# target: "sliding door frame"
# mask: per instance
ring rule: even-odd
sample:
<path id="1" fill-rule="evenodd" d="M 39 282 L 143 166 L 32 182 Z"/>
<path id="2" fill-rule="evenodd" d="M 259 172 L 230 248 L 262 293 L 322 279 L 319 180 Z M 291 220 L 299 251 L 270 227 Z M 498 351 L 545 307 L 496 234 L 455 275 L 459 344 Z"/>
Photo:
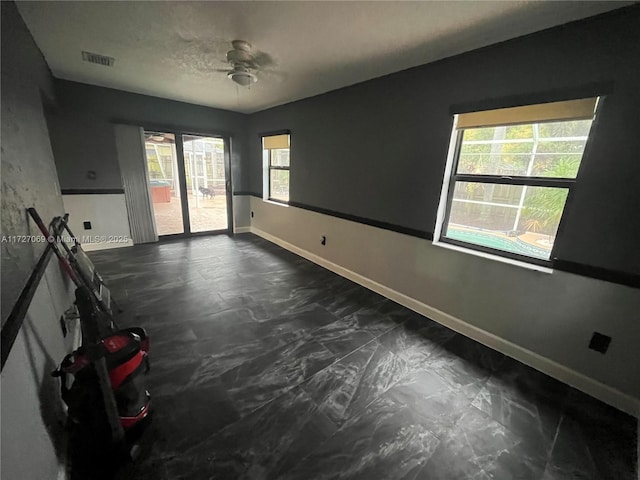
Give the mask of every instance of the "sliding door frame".
<path id="1" fill-rule="evenodd" d="M 162 133 L 174 134 L 177 160 L 177 166 L 179 179 L 182 216 L 184 229 L 183 233 L 163 235 L 158 235 L 159 241 L 168 240 L 198 236 L 218 234 L 229 234 L 233 232 L 233 202 L 231 168 L 232 139 L 233 135 L 221 132 L 216 133 L 151 124 L 146 124 L 142 127 L 144 132 L 151 131 Z M 188 135 L 222 139 L 224 144 L 224 161 L 227 220 L 227 228 L 219 230 L 211 230 L 199 232 L 191 232 L 186 174 L 183 139 L 183 135 Z"/>

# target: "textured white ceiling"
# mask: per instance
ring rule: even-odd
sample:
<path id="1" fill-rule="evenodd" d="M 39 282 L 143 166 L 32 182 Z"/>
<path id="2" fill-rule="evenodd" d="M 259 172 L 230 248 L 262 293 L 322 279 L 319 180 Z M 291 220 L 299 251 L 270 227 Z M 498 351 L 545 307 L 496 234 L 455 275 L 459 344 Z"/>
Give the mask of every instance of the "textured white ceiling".
<path id="1" fill-rule="evenodd" d="M 84 1 L 80 2 L 42 2 L 18 1 L 18 8 L 55 76 L 60 78 L 198 104 L 244 112 L 252 112 L 349 85 L 619 7 L 633 2 L 484 1 L 350 2 L 133 2 Z M 272 59 L 272 65 L 249 90 L 235 85 L 219 69 L 226 68 L 225 55 L 232 39 L 245 39 Z M 81 50 L 116 57 L 115 66 L 110 68 L 82 62 Z"/>

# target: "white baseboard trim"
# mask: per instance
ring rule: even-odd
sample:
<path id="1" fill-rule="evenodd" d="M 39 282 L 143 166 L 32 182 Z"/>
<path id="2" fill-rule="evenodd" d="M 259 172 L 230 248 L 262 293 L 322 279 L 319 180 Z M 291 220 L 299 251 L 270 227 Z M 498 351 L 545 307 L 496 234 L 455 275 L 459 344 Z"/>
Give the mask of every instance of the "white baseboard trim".
<path id="1" fill-rule="evenodd" d="M 94 251 L 126 247 L 133 246 L 134 244 L 132 240 L 129 240 L 125 242 L 106 242 L 86 243 L 82 243 L 82 249 L 86 251 Z"/>
<path id="2" fill-rule="evenodd" d="M 234 227 L 234 234 L 249 233 L 252 231 L 250 226 L 244 226 L 240 227 Z"/>
<path id="3" fill-rule="evenodd" d="M 635 417 L 640 418 L 640 401 L 611 387 L 545 357 L 468 323 L 460 319 L 417 300 L 339 265 L 277 237 L 254 227 L 250 227 L 250 232 L 255 234 L 344 277 L 388 298 L 455 331 L 521 362 Z"/>

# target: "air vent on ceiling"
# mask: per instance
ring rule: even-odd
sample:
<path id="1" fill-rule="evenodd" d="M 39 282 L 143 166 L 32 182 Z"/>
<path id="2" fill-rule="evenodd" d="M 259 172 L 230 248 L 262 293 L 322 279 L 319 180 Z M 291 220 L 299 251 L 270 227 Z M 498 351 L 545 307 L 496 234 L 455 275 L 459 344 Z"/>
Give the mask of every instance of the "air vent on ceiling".
<path id="1" fill-rule="evenodd" d="M 83 60 L 87 62 L 110 67 L 114 65 L 115 59 L 112 57 L 102 55 L 85 51 L 82 51 L 82 56 Z"/>

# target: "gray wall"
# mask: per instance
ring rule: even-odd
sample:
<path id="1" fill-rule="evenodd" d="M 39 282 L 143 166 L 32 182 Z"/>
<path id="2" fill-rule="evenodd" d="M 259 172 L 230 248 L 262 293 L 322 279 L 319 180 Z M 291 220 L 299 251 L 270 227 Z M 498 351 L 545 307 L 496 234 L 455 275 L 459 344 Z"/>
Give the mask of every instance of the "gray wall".
<path id="1" fill-rule="evenodd" d="M 640 218 L 636 211 L 640 205 L 639 117 L 640 105 L 640 6 L 630 8 L 534 34 L 304 100 L 256 113 L 250 117 L 249 140 L 249 187 L 252 192 L 262 192 L 262 166 L 259 133 L 284 129 L 292 130 L 291 201 L 431 233 L 434 229 L 452 124 L 452 111 L 456 106 L 464 108 L 508 106 L 529 101 L 547 101 L 614 90 L 603 103 L 590 151 L 584 157 L 573 202 L 568 206 L 562 231 L 556 241 L 559 259 L 619 271 L 640 274 Z"/>
<path id="2" fill-rule="evenodd" d="M 247 116 L 243 114 L 111 89 L 62 80 L 55 80 L 55 86 L 60 108 L 48 116 L 52 132 L 52 141 L 62 189 L 81 188 L 85 189 L 104 188 L 121 188 L 120 172 L 115 151 L 115 140 L 112 123 L 129 123 L 151 129 L 158 128 L 177 129 L 194 133 L 227 134 L 232 136 L 232 179 L 234 191 L 246 190 L 241 160 L 245 155 Z M 86 152 L 86 144 L 96 141 L 96 151 L 104 146 L 104 151 L 89 156 Z M 93 181 L 86 178 L 86 170 L 95 170 L 99 177 Z"/>
<path id="3" fill-rule="evenodd" d="M 70 285 L 63 277 L 57 262 L 52 260 L 33 300 L 25 321 L 1 374 L 2 390 L 1 408 L 2 428 L 2 478 L 32 480 L 55 479 L 64 471 L 65 455 L 62 427 L 64 420 L 57 381 L 49 375 L 70 347 L 70 338 L 63 339 L 58 320 L 62 312 L 71 305 Z M 2 236 L 37 234 L 34 224 L 28 219 L 25 209 L 32 206 L 37 208 L 45 222 L 64 212 L 43 109 L 43 99 L 48 103 L 53 101 L 53 87 L 51 75 L 41 55 L 12 2 L 1 2 L 2 60 L 1 86 L 2 180 Z M 3 324 L 44 247 L 43 243 L 22 243 L 2 242 L 2 318 Z"/>
<path id="4" fill-rule="evenodd" d="M 55 113 L 49 112 L 47 118 L 61 189 L 113 189 L 122 188 L 122 181 L 119 166 L 117 160 L 116 146 L 113 125 L 91 115 L 81 112 L 72 113 L 59 111 Z M 95 172 L 95 178 L 91 178 L 88 174 L 89 170 Z"/>
<path id="5" fill-rule="evenodd" d="M 42 56 L 26 28 L 13 3 L 2 2 L 2 44 L 1 113 L 2 155 L 1 159 L 2 177 L 2 203 L 1 216 L 2 236 L 38 234 L 35 224 L 29 219 L 25 208 L 36 207 L 45 222 L 64 213 L 43 107 L 43 99 L 48 105 L 54 98 L 52 77 Z M 41 243 L 2 242 L 2 318 L 3 324 L 27 280 L 36 261 L 45 246 Z"/>

